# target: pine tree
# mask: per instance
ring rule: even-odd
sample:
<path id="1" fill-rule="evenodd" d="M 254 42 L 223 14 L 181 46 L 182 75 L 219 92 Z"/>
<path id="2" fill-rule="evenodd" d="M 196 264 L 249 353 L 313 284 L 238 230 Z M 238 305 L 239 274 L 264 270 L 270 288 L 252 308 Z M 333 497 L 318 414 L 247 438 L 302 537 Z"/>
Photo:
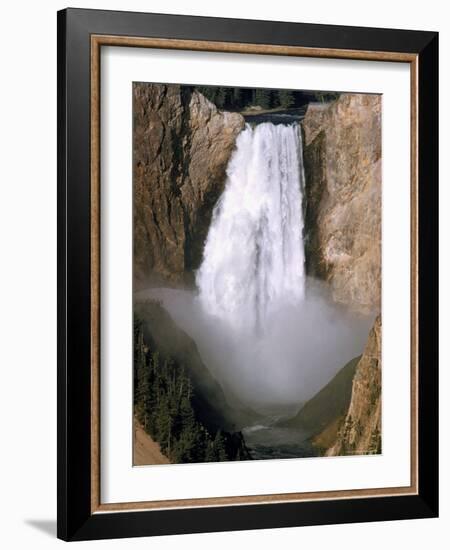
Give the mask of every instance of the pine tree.
<path id="1" fill-rule="evenodd" d="M 295 99 L 293 91 L 290 90 L 286 90 L 282 89 L 284 90 L 279 90 L 279 102 L 281 107 L 287 109 L 291 107 L 295 104 Z"/>
<path id="2" fill-rule="evenodd" d="M 149 414 L 149 399 L 150 395 L 149 382 L 149 371 L 147 361 L 147 349 L 144 342 L 143 332 L 141 324 L 138 324 L 135 328 L 135 339 L 134 362 L 136 376 L 135 377 L 135 385 L 134 392 L 136 415 L 139 421 L 143 425 L 144 429 L 147 429 Z"/>
<path id="3" fill-rule="evenodd" d="M 222 433 L 221 430 L 218 430 L 215 437 L 214 442 L 214 448 L 216 459 L 216 460 L 221 462 L 223 461 L 227 461 L 228 457 L 226 452 L 225 441 Z"/>
<path id="4" fill-rule="evenodd" d="M 222 87 L 217 87 L 215 91 L 214 98 L 214 102 L 216 106 L 220 109 L 223 109 L 225 105 L 226 97 L 226 89 Z"/>
<path id="5" fill-rule="evenodd" d="M 243 89 L 238 87 L 236 87 L 232 89 L 232 106 L 237 109 L 242 108 L 244 105 L 244 98 Z"/>
<path id="6" fill-rule="evenodd" d="M 157 351 L 150 350 L 145 341 L 142 323 L 136 319 L 134 330 L 134 412 L 148 434 L 160 444 L 162 452 L 167 455 L 171 462 L 179 463 L 186 462 L 221 461 L 230 459 L 227 452 L 229 434 L 220 432 L 211 434 L 198 418 L 195 406 L 195 392 L 191 377 L 183 365 L 170 357 L 161 357 Z M 240 457 L 232 455 L 234 460 Z"/>
<path id="7" fill-rule="evenodd" d="M 214 443 L 211 438 L 209 434 L 210 433 L 207 433 L 205 439 L 205 456 L 204 460 L 207 462 L 213 462 L 216 460 L 216 456 L 215 452 Z"/>
<path id="8" fill-rule="evenodd" d="M 257 88 L 255 94 L 255 104 L 259 106 L 264 109 L 268 109 L 269 108 L 271 103 L 270 94 L 270 90 L 269 90 L 262 88 Z"/>
<path id="9" fill-rule="evenodd" d="M 155 410 L 156 415 L 155 422 L 156 434 L 155 434 L 163 452 L 167 452 L 170 448 L 171 438 L 171 431 L 172 425 L 171 418 L 169 412 L 169 407 L 167 394 L 163 394 L 160 398 L 158 404 L 156 411 Z"/>

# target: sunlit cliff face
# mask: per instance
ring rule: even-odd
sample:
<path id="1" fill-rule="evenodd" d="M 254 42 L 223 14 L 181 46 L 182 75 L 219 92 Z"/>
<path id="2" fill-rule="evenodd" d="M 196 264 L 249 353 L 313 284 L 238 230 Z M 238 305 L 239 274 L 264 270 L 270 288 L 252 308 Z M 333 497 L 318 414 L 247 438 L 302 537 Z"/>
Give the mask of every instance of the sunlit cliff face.
<path id="1" fill-rule="evenodd" d="M 252 128 L 247 125 L 237 139 L 236 148 L 229 162 L 224 192 L 215 208 L 204 249 L 203 261 L 196 275 L 197 292 L 156 289 L 140 293 L 137 298 L 158 297 L 179 326 L 195 340 L 204 362 L 221 384 L 231 401 L 236 398 L 242 403 L 259 410 L 293 403 L 299 404 L 312 396 L 348 361 L 361 353 L 373 318 L 357 316 L 333 305 L 325 288 L 305 277 L 303 231 L 303 196 L 304 180 L 301 136 L 298 125 L 276 125 L 265 123 Z"/>

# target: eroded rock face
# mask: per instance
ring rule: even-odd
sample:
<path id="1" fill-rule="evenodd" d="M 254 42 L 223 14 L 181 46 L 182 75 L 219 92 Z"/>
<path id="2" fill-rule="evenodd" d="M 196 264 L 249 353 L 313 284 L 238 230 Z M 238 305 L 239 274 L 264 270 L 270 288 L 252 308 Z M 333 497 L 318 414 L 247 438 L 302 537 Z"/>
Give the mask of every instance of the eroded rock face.
<path id="1" fill-rule="evenodd" d="M 381 290 L 381 96 L 365 94 L 342 94 L 338 101 L 325 105 L 310 104 L 302 124 L 304 133 L 304 158 L 306 182 L 306 259 L 308 274 L 329 282 L 335 302 L 346 304 L 359 312 L 379 311 Z"/>
<path id="2" fill-rule="evenodd" d="M 134 200 L 134 280 L 137 287 L 153 284 L 188 282 L 192 280 L 192 271 L 199 266 L 213 208 L 223 189 L 226 168 L 238 134 L 244 127 L 244 118 L 236 113 L 221 112 L 201 94 L 178 85 L 135 83 L 133 87 L 133 105 L 134 123 L 133 140 Z"/>
<path id="3" fill-rule="evenodd" d="M 327 451 L 327 455 L 364 454 L 381 452 L 381 316 L 378 316 L 371 331 L 363 354 L 357 366 L 353 380 L 351 400 L 347 414 L 340 428 L 335 444 Z"/>

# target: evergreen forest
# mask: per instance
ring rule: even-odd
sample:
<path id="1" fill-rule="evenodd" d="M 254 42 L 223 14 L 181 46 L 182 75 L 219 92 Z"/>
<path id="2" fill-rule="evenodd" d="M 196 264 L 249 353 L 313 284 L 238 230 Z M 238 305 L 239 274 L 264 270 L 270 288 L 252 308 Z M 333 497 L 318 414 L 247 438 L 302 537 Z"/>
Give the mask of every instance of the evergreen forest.
<path id="1" fill-rule="evenodd" d="M 218 462 L 234 460 L 246 460 L 251 458 L 240 432 L 231 433 L 205 424 L 202 420 L 196 407 L 195 388 L 186 366 L 170 357 L 163 357 L 157 349 L 153 349 L 145 339 L 143 321 L 135 317 L 134 324 L 134 411 L 136 419 L 153 440 L 158 442 L 162 451 L 172 463 L 211 462 Z"/>
<path id="2" fill-rule="evenodd" d="M 253 88 L 230 87 L 216 86 L 195 86 L 194 88 L 206 97 L 220 109 L 224 109 L 232 111 L 242 111 L 254 107 L 259 107 L 264 110 L 276 109 L 281 110 L 295 109 L 305 107 L 308 103 L 312 101 L 325 103 L 337 99 L 340 94 L 335 92 L 312 92 L 281 89 Z"/>

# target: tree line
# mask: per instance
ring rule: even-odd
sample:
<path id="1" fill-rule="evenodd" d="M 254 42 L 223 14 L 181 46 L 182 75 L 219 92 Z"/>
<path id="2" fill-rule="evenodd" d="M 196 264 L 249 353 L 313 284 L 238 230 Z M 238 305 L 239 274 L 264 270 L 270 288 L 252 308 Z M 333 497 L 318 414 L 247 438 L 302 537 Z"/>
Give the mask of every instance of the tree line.
<path id="1" fill-rule="evenodd" d="M 142 321 L 135 318 L 134 325 L 134 413 L 136 418 L 150 436 L 159 443 L 161 450 L 172 463 L 201 462 L 208 462 L 249 459 L 250 458 L 241 434 L 209 429 L 199 420 L 194 404 L 194 386 L 186 368 L 170 358 L 162 357 L 156 349 L 151 349 L 145 339 Z"/>
<path id="2" fill-rule="evenodd" d="M 310 92 L 282 89 L 252 88 L 229 87 L 217 86 L 196 86 L 195 88 L 212 102 L 220 109 L 224 109 L 241 111 L 253 106 L 257 106 L 263 109 L 273 109 L 278 108 L 285 109 L 298 108 L 304 106 L 311 101 L 325 102 L 334 100 L 339 97 L 339 93 L 331 92 Z"/>

